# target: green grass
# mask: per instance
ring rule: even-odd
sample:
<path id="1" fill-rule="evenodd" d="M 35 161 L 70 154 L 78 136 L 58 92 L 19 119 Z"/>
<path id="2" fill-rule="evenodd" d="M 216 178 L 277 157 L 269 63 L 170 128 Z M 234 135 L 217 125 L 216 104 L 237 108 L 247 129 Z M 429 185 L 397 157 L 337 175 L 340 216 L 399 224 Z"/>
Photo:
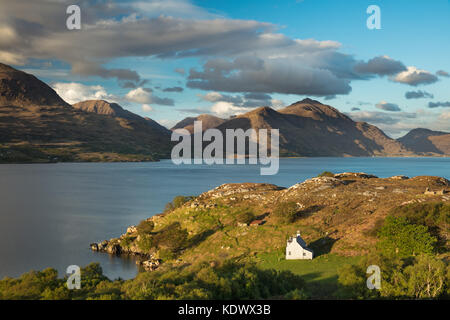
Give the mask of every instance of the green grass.
<path id="1" fill-rule="evenodd" d="M 257 260 L 258 266 L 263 269 L 273 269 L 281 271 L 290 271 L 297 275 L 303 276 L 303 277 L 306 282 L 306 289 L 312 296 L 312 298 L 334 298 L 334 294 L 339 286 L 337 281 L 338 277 L 338 271 L 344 264 L 356 264 L 362 257 L 347 257 L 334 254 L 326 254 L 316 257 L 312 260 L 286 260 L 283 253 L 279 252 L 273 252 L 271 253 L 258 255 Z"/>

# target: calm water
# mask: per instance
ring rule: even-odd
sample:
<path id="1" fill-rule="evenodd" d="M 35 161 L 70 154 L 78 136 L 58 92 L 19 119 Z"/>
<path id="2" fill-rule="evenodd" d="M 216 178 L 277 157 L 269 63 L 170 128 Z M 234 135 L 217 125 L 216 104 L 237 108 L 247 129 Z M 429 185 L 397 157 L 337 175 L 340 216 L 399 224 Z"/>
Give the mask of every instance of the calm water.
<path id="1" fill-rule="evenodd" d="M 304 159 L 281 159 L 279 174 L 272 176 L 259 176 L 259 166 L 230 165 L 224 166 L 191 165 L 175 166 L 168 160 L 155 163 L 115 163 L 0 165 L 0 278 L 7 276 L 17 276 L 32 269 L 37 270 L 53 266 L 63 275 L 67 266 L 73 264 L 84 266 L 91 262 L 100 262 L 106 275 L 112 279 L 120 277 L 126 279 L 134 277 L 138 271 L 134 261 L 110 256 L 106 254 L 90 252 L 89 243 L 112 238 L 124 233 L 127 227 L 162 211 L 165 204 L 177 195 L 196 195 L 224 183 L 235 182 L 265 182 L 287 187 L 314 176 L 325 170 L 336 172 L 361 171 L 384 177 L 401 174 L 410 176 L 425 175 L 441 176 L 450 179 L 450 158 L 308 158 Z"/>

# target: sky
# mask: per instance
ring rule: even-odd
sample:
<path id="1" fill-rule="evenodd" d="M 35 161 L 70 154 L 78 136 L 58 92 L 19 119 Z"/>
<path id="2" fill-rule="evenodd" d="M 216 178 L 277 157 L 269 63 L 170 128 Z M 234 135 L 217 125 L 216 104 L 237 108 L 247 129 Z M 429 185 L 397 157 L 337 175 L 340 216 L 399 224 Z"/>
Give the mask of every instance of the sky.
<path id="1" fill-rule="evenodd" d="M 366 121 L 379 127 L 392 137 L 398 137 L 417 127 L 450 132 L 450 0 L 421 1 L 417 0 L 345 0 L 251 0 L 241 1 L 219 0 L 151 0 L 147 1 L 67 0 L 0 0 L 0 61 L 32 74 L 51 85 L 62 98 L 71 103 L 92 99 L 101 99 L 118 103 L 128 110 L 153 119 L 168 127 L 185 117 L 208 113 L 224 118 L 249 111 L 256 107 L 267 106 L 278 109 L 307 97 L 335 107 L 357 121 Z M 65 11 L 72 4 L 79 5 L 81 29 L 68 29 L 66 22 L 72 16 Z M 380 8 L 380 29 L 368 29 L 367 22 L 374 12 L 366 13 L 371 4 Z"/>

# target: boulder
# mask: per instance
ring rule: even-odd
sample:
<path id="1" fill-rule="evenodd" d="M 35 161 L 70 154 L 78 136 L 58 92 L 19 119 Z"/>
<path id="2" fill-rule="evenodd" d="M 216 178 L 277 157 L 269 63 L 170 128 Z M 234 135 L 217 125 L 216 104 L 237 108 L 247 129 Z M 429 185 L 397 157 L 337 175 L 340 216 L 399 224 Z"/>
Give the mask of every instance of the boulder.
<path id="1" fill-rule="evenodd" d="M 137 261 L 136 263 L 143 267 L 143 269 L 147 271 L 151 271 L 156 270 L 160 265 L 162 260 L 158 259 L 150 258 L 152 259 L 141 261 Z"/>
<path id="2" fill-rule="evenodd" d="M 119 244 L 114 244 L 112 245 L 107 247 L 107 250 L 106 250 L 108 253 L 117 255 L 121 253 L 121 248 Z"/>
<path id="3" fill-rule="evenodd" d="M 369 174 L 362 172 L 357 173 L 353 172 L 346 172 L 342 173 L 339 173 L 334 175 L 335 178 L 358 178 L 365 179 L 378 178 L 377 176 Z"/>
<path id="4" fill-rule="evenodd" d="M 136 233 L 137 231 L 137 227 L 133 225 L 127 228 L 127 233 Z"/>
<path id="5" fill-rule="evenodd" d="M 393 176 L 388 179 L 397 180 L 406 180 L 410 178 L 404 175 L 395 175 L 397 176 Z"/>

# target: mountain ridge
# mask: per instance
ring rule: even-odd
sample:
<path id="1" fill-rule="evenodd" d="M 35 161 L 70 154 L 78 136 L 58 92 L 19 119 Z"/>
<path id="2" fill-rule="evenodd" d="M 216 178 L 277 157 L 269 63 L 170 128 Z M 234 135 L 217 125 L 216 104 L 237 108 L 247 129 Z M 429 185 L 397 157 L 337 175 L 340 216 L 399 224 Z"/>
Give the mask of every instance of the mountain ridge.
<path id="1" fill-rule="evenodd" d="M 412 150 L 416 153 L 424 155 L 431 155 L 435 154 L 440 155 L 450 155 L 450 133 L 439 131 L 434 131 L 429 129 L 423 128 L 417 128 L 413 129 L 404 136 L 396 140 Z"/>
<path id="2" fill-rule="evenodd" d="M 136 115 L 128 117 L 129 119 L 88 112 L 75 108 L 68 104 L 49 86 L 34 76 L 5 65 L 1 63 L 0 68 L 0 162 L 43 162 L 66 161 L 153 161 L 170 155 L 170 134 L 168 130 L 164 132 L 159 128 L 152 127 L 152 123 Z M 123 110 L 123 114 L 133 114 Z"/>
<path id="3" fill-rule="evenodd" d="M 370 124 L 357 122 L 332 107 L 311 99 L 305 99 L 277 111 L 269 107 L 261 107 L 230 119 L 216 128 L 221 130 L 241 128 L 245 130 L 252 128 L 257 130 L 262 129 L 280 129 L 280 155 L 285 156 L 405 156 L 413 155 L 411 151 L 407 150 L 401 143 L 390 138 L 380 129 Z"/>

